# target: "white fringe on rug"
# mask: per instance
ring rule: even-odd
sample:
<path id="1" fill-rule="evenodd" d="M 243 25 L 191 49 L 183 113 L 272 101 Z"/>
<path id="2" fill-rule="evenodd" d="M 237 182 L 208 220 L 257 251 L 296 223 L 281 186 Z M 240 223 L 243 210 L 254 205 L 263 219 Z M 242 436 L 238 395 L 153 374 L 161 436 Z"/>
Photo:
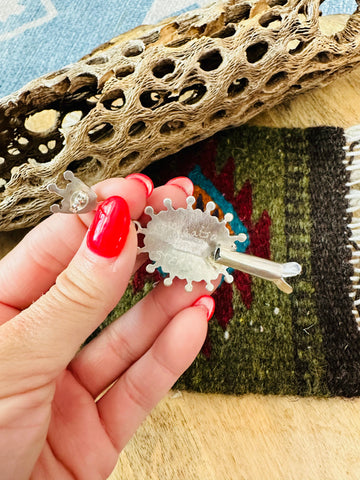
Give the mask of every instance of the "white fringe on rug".
<path id="1" fill-rule="evenodd" d="M 344 162 L 346 169 L 350 174 L 350 179 L 346 186 L 350 188 L 346 197 L 350 203 L 347 211 L 352 217 L 351 221 L 348 225 L 351 231 L 351 234 L 349 247 L 352 252 L 352 256 L 351 263 L 354 270 L 354 274 L 351 278 L 353 288 L 350 295 L 354 303 L 353 313 L 357 322 L 359 330 L 360 330 L 360 241 L 360 125 L 356 125 L 345 130 L 346 145 L 344 146 L 345 154 L 345 158 Z"/>

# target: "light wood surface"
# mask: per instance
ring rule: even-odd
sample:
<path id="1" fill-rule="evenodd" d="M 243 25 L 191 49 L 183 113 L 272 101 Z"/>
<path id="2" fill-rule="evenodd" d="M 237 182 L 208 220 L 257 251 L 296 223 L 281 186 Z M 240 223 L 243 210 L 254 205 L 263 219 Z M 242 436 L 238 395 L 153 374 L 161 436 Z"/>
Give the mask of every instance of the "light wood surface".
<path id="1" fill-rule="evenodd" d="M 274 397 L 252 395 L 240 397 L 186 393 L 174 397 L 173 391 L 152 413 L 123 452 L 110 480 L 318 480 L 360 480 L 360 400 Z M 276 127 L 303 127 L 329 125 L 348 127 L 360 123 L 360 67 L 328 86 L 300 96 L 258 116 L 250 124 Z"/>
<path id="2" fill-rule="evenodd" d="M 118 465 L 110 479 L 115 480 L 201 480 L 338 480 L 347 479 L 356 480 L 360 478 L 360 412 L 360 401 L 336 399 L 299 399 L 295 397 L 254 396 L 250 395 L 239 398 L 231 396 L 183 393 L 174 398 L 172 393 L 156 408 L 121 455 Z"/>

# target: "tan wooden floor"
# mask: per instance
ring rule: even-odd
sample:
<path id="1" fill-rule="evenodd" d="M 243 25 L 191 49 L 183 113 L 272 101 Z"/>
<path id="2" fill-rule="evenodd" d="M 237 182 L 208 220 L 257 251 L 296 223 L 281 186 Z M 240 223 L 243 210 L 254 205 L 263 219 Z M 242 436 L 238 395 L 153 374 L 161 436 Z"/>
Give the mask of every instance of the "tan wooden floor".
<path id="1" fill-rule="evenodd" d="M 239 398 L 220 395 L 207 395 L 184 393 L 174 398 L 172 393 L 155 409 L 123 452 L 110 480 L 312 480 L 358 480 L 360 476 L 360 401 L 337 399 L 299 399 L 295 397 L 254 396 L 250 395 Z"/>

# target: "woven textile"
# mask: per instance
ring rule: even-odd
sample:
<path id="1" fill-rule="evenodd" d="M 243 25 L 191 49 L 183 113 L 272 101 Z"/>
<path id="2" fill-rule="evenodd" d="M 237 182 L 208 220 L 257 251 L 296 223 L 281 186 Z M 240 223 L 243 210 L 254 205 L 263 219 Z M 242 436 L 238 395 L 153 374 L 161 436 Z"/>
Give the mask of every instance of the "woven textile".
<path id="1" fill-rule="evenodd" d="M 209 333 L 202 351 L 192 366 L 177 383 L 177 388 L 206 392 L 316 395 L 321 396 L 333 395 L 356 396 L 360 394 L 360 335 L 354 308 L 352 255 L 349 205 L 347 201 L 349 173 L 344 164 L 344 137 L 343 130 L 329 127 L 308 129 L 271 129 L 244 126 L 221 134 L 153 165 L 146 172 L 159 184 L 177 175 L 188 175 L 196 186 L 197 208 L 202 208 L 210 199 L 216 203 L 215 216 L 232 211 L 236 220 L 230 225 L 236 234 L 239 227 L 247 229 L 250 240 L 247 253 L 282 262 L 290 260 L 299 262 L 303 268 L 301 276 L 291 281 L 295 292 L 289 296 L 279 291 L 273 284 L 240 272 L 233 272 L 235 279 L 231 285 L 224 282 L 215 293 L 216 305 L 215 314 L 209 325 Z M 146 294 L 161 277 L 160 272 L 149 276 L 143 267 L 135 276 L 122 302 L 109 318 L 108 322 L 115 318 Z"/>
<path id="2" fill-rule="evenodd" d="M 75 2 L 68 0 L 0 0 L 0 63 L 3 67 L 0 71 L 0 98 L 18 89 L 33 79 L 52 71 L 59 69 L 85 55 L 102 43 L 142 23 L 155 23 L 163 18 L 208 4 L 210 0 L 80 0 Z M 352 13 L 356 8 L 356 0 L 325 0 L 321 8 L 324 15 L 335 13 Z"/>

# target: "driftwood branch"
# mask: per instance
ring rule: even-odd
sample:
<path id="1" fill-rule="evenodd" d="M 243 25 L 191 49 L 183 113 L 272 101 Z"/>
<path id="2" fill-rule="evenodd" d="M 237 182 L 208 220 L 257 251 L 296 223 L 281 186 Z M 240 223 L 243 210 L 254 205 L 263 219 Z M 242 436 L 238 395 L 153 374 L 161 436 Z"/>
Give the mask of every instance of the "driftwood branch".
<path id="1" fill-rule="evenodd" d="M 360 64 L 360 15 L 359 8 L 348 20 L 342 31 L 330 36 L 322 31 L 318 0 L 228 0 L 169 19 L 158 25 L 141 27 L 120 36 L 101 46 L 77 63 L 33 81 L 17 92 L 0 100 L 0 230 L 8 230 L 33 225 L 49 212 L 49 206 L 57 199 L 45 189 L 50 181 L 61 185 L 62 173 L 68 168 L 90 185 L 104 178 L 126 175 L 142 169 L 150 163 L 210 136 L 221 129 L 242 124 L 260 112 L 281 102 L 286 98 L 327 83 L 341 73 Z"/>

